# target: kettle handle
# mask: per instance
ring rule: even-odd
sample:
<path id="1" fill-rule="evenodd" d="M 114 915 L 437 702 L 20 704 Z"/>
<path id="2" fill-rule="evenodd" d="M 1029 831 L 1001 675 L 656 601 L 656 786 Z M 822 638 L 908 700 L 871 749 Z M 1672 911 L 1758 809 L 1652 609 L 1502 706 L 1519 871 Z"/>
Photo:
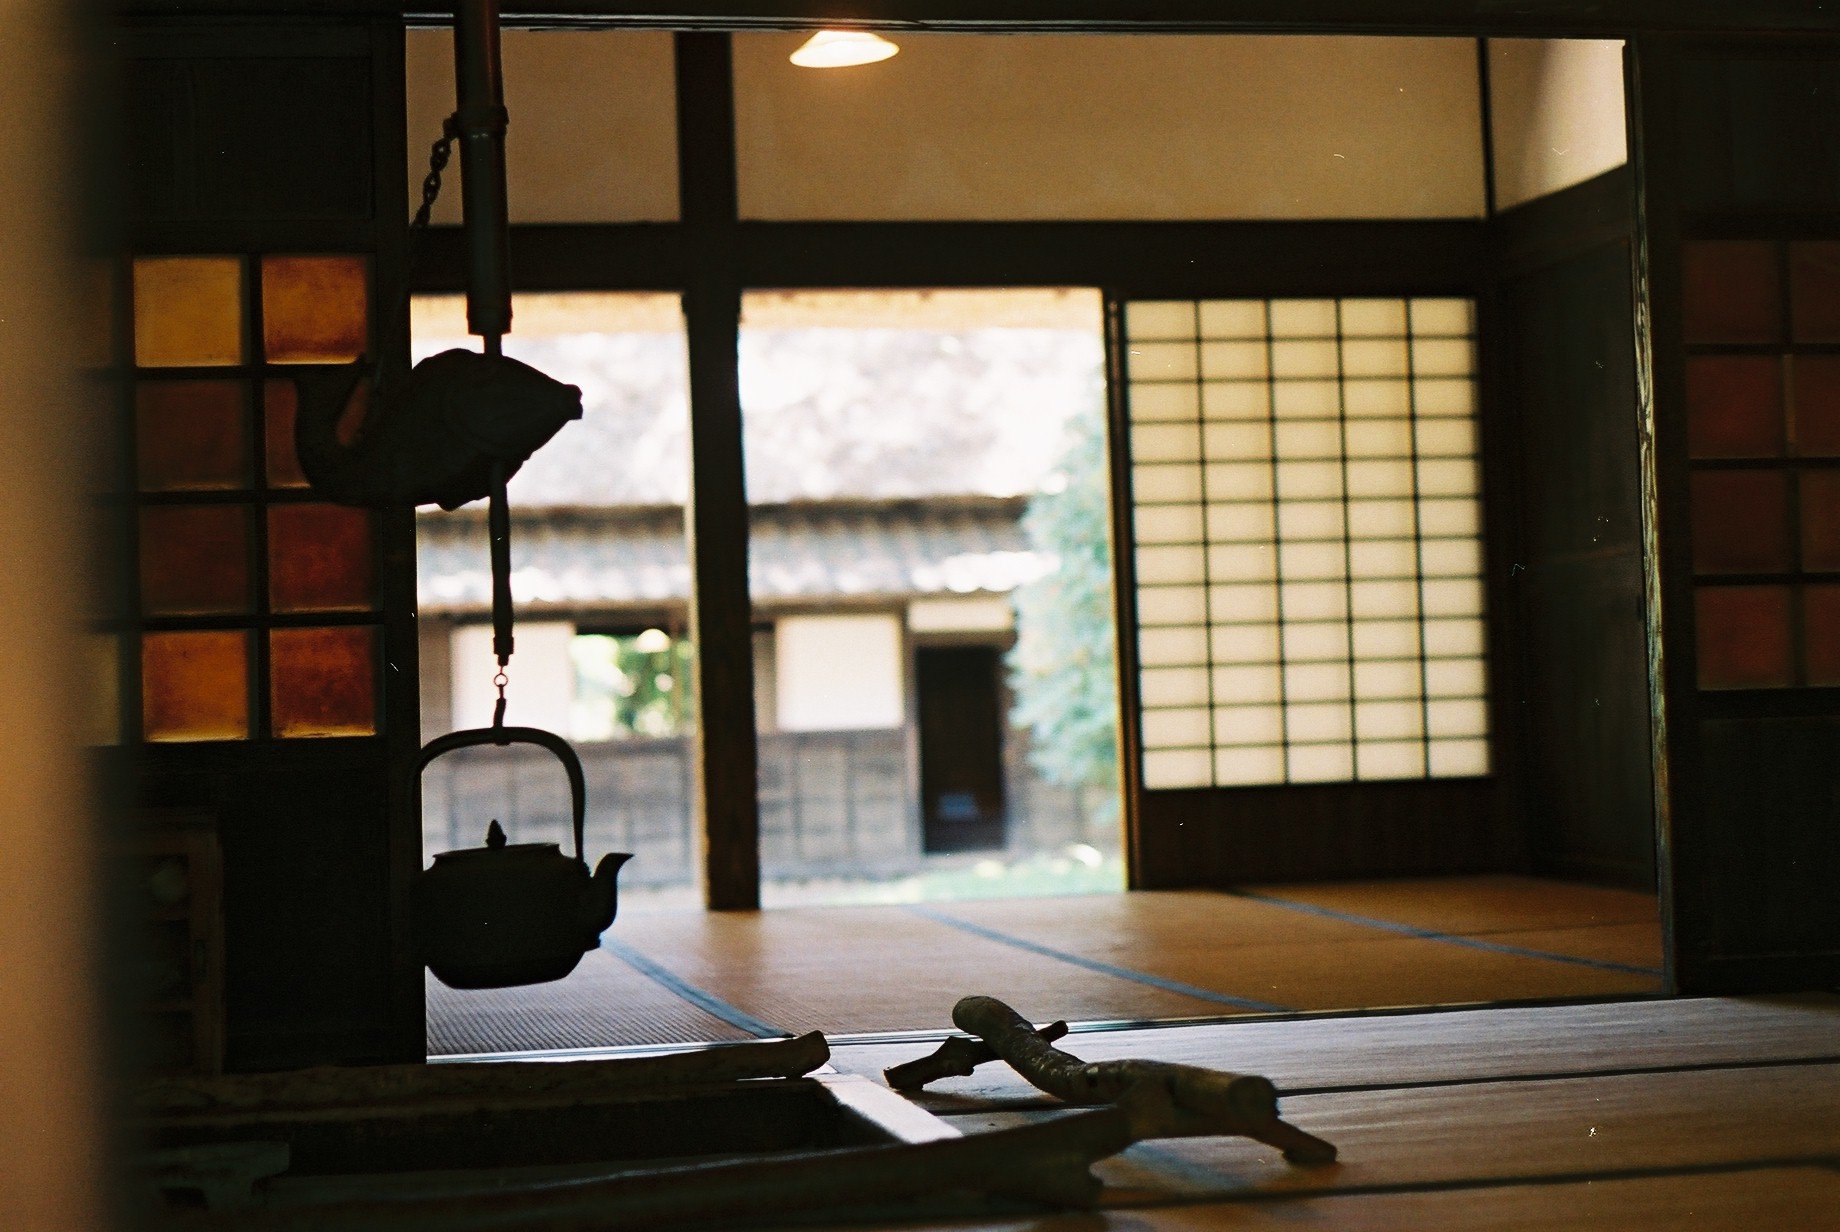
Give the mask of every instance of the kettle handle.
<path id="1" fill-rule="evenodd" d="M 572 822 L 576 859 L 583 860 L 585 816 L 585 776 L 578 754 L 564 738 L 546 730 L 520 726 L 496 726 L 455 731 L 435 738 L 421 749 L 417 764 L 417 776 L 421 774 L 429 763 L 444 754 L 459 748 L 483 745 L 506 746 L 515 743 L 534 744 L 548 749 L 561 761 L 569 779 L 572 799 Z"/>

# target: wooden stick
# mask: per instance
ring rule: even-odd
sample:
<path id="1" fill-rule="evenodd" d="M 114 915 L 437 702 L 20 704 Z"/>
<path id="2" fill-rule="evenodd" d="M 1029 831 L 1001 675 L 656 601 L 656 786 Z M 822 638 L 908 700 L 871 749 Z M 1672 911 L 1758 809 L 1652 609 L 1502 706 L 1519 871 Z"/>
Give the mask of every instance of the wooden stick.
<path id="1" fill-rule="evenodd" d="M 884 1069 L 884 1078 L 892 1089 L 900 1091 L 918 1091 L 931 1082 L 947 1077 L 962 1077 L 971 1075 L 977 1066 L 1001 1059 L 984 1041 L 972 1038 L 959 1036 L 946 1039 L 933 1054 Z M 1063 1019 L 1036 1030 L 1038 1038 L 1050 1042 L 1066 1035 L 1070 1027 Z"/>
<path id="2" fill-rule="evenodd" d="M 318 1068 L 262 1074 L 162 1078 L 143 1087 L 136 1102 L 141 1113 L 156 1120 L 221 1117 L 238 1113 L 267 1113 L 362 1105 L 368 1110 L 404 1105 L 423 1107 L 554 1096 L 589 1099 L 600 1093 L 755 1078 L 799 1077 L 821 1067 L 829 1058 L 829 1045 L 820 1032 L 812 1032 L 793 1039 L 737 1044 L 657 1056 L 560 1063 L 542 1062 Z"/>
<path id="3" fill-rule="evenodd" d="M 1010 1007 L 995 998 L 975 996 L 959 1000 L 953 1011 L 954 1025 L 980 1038 L 1034 1087 L 1074 1104 L 1117 1104 L 1128 1113 L 1135 1138 L 1228 1135 L 1246 1136 L 1279 1148 L 1289 1162 L 1308 1164 L 1333 1162 L 1336 1152 L 1334 1146 L 1282 1121 L 1278 1116 L 1276 1088 L 1268 1079 L 1173 1063 L 1144 1060 L 1124 1060 L 1090 1064 L 1056 1048 Z"/>

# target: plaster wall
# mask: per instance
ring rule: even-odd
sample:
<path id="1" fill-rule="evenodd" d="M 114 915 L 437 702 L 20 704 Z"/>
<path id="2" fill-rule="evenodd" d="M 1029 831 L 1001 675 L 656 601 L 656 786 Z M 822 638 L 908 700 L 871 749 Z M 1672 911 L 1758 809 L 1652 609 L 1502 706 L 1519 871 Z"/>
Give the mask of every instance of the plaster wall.
<path id="1" fill-rule="evenodd" d="M 1489 40 L 1491 128 L 1497 208 L 1505 209 L 1574 185 L 1627 162 L 1622 42 L 1601 40 L 1499 40 Z"/>
<path id="2" fill-rule="evenodd" d="M 1091 220 L 1477 217 L 1484 201 L 1476 45 L 1468 39 L 1238 36 L 1041 36 L 903 35 L 894 59 L 861 68 L 821 71 L 796 68 L 786 58 L 803 36 L 759 33 L 734 36 L 740 206 L 743 217 L 766 220 Z M 510 207 L 514 223 L 668 221 L 678 215 L 671 36 L 652 32 L 506 31 L 503 38 Z M 453 102 L 451 35 L 442 31 L 410 31 L 408 41 L 409 183 L 417 201 L 429 145 Z M 458 222 L 457 193 L 449 190 L 435 213 L 438 222 Z"/>

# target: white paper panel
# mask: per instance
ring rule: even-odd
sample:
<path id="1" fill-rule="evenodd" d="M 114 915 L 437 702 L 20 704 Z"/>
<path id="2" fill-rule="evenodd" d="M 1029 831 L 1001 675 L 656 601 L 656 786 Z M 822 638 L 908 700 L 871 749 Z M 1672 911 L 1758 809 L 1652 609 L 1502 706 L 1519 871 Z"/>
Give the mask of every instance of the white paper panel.
<path id="1" fill-rule="evenodd" d="M 1332 377 L 1338 375 L 1338 346 L 1333 340 L 1280 340 L 1271 344 L 1271 374 L 1279 378 Z"/>
<path id="2" fill-rule="evenodd" d="M 1207 615 L 1205 588 L 1198 587 L 1143 587 L 1139 589 L 1137 606 L 1140 624 L 1184 624 L 1205 622 Z"/>
<path id="3" fill-rule="evenodd" d="M 1325 782 L 1346 781 L 1353 778 L 1353 751 L 1350 745 L 1333 745 L 1318 747 L 1306 746 L 1289 749 L 1288 766 L 1290 780 L 1294 782 Z"/>
<path id="4" fill-rule="evenodd" d="M 1342 582 L 1323 583 L 1310 582 L 1306 583 L 1286 583 L 1278 590 L 1285 621 L 1319 621 L 1345 618 L 1349 611 L 1349 592 L 1346 584 Z"/>
<path id="5" fill-rule="evenodd" d="M 1146 748 L 1142 762 L 1145 787 L 1149 789 L 1172 789 L 1211 786 L 1211 759 L 1207 750 L 1160 750 Z"/>
<path id="6" fill-rule="evenodd" d="M 1361 740 L 1384 740 L 1417 739 L 1424 733 L 1424 714 L 1422 703 L 1417 700 L 1387 701 L 1357 701 L 1354 706 L 1355 733 Z"/>
<path id="7" fill-rule="evenodd" d="M 1280 748 L 1261 749 L 1223 749 L 1214 755 L 1214 770 L 1216 783 L 1223 786 L 1264 784 L 1284 781 L 1284 751 Z"/>
<path id="8" fill-rule="evenodd" d="M 1132 384 L 1129 389 L 1130 414 L 1133 422 L 1160 421 L 1192 421 L 1197 417 L 1199 400 L 1195 386 L 1180 384 Z"/>
<path id="9" fill-rule="evenodd" d="M 1202 343 L 1200 349 L 1200 372 L 1206 378 L 1212 380 L 1247 379 L 1263 378 L 1268 375 L 1270 359 L 1267 346 L 1263 341 L 1208 341 Z"/>
<path id="10" fill-rule="evenodd" d="M 1429 773 L 1434 776 L 1478 776 L 1487 774 L 1490 767 L 1488 745 L 1485 740 L 1433 741 L 1428 746 Z"/>
<path id="11" fill-rule="evenodd" d="M 1210 504 L 1206 511 L 1205 526 L 1208 538 L 1215 543 L 1240 542 L 1272 542 L 1273 505 L 1268 501 L 1258 502 Z"/>
<path id="12" fill-rule="evenodd" d="M 1345 337 L 1403 336 L 1406 332 L 1405 301 L 1394 299 L 1343 299 L 1341 303 L 1341 333 Z"/>
<path id="13" fill-rule="evenodd" d="M 1409 661 L 1373 661 L 1354 664 L 1354 685 L 1356 696 L 1363 699 L 1383 699 L 1414 698 L 1421 695 L 1420 664 Z"/>
<path id="14" fill-rule="evenodd" d="M 1272 454 L 1272 435 L 1269 425 L 1263 422 L 1215 422 L 1206 424 L 1203 436 L 1203 446 L 1207 460 L 1267 460 Z"/>
<path id="15" fill-rule="evenodd" d="M 1209 643 L 1216 664 L 1267 664 L 1276 662 L 1280 645 L 1277 623 L 1271 624 L 1217 627 L 1212 630 Z"/>
<path id="16" fill-rule="evenodd" d="M 1409 456 L 1413 451 L 1413 429 L 1410 421 L 1403 418 L 1391 419 L 1377 418 L 1349 423 L 1346 428 L 1346 451 L 1350 458 L 1396 458 Z"/>
<path id="17" fill-rule="evenodd" d="M 1144 626 L 1139 633 L 1139 659 L 1143 667 L 1154 667 L 1205 664 L 1207 656 L 1208 638 L 1206 630 L 1196 627 Z"/>
<path id="18" fill-rule="evenodd" d="M 1202 337 L 1213 339 L 1263 338 L 1267 332 L 1265 300 L 1218 300 L 1200 302 L 1199 309 Z"/>
<path id="19" fill-rule="evenodd" d="M 1342 452 L 1342 425 L 1339 419 L 1280 422 L 1276 427 L 1277 456 L 1287 459 L 1333 459 L 1339 462 Z"/>
<path id="20" fill-rule="evenodd" d="M 1287 621 L 1284 628 L 1283 641 L 1283 655 L 1287 662 L 1301 662 L 1347 660 L 1350 654 L 1349 624 L 1345 621 L 1304 622 L 1298 621 Z"/>
<path id="21" fill-rule="evenodd" d="M 1214 710 L 1214 724 L 1219 743 L 1224 746 L 1266 745 L 1280 743 L 1283 739 L 1284 710 L 1276 705 L 1257 706 L 1220 706 Z"/>
<path id="22" fill-rule="evenodd" d="M 1231 420 L 1256 420 L 1262 423 L 1269 418 L 1271 406 L 1270 385 L 1261 382 L 1210 382 L 1202 387 L 1200 397 L 1203 415 L 1210 419 Z"/>
<path id="23" fill-rule="evenodd" d="M 1277 511 L 1279 529 L 1285 540 L 1292 542 L 1325 539 L 1342 540 L 1345 535 L 1347 524 L 1342 503 L 1334 501 L 1285 501 L 1280 504 Z"/>
<path id="24" fill-rule="evenodd" d="M 1133 462 L 1139 464 L 1192 461 L 1197 458 L 1201 439 L 1199 424 L 1191 421 L 1187 423 L 1139 423 L 1134 425 L 1130 434 L 1130 446 Z"/>
<path id="25" fill-rule="evenodd" d="M 1273 300 L 1270 309 L 1270 332 L 1274 338 L 1334 338 L 1337 334 L 1337 310 L 1335 300 Z"/>
<path id="26" fill-rule="evenodd" d="M 1359 779 L 1369 781 L 1419 778 L 1425 775 L 1425 751 L 1417 740 L 1374 743 L 1357 743 L 1356 748 L 1356 774 Z"/>
<path id="27" fill-rule="evenodd" d="M 1145 745 L 1152 748 L 1164 748 L 1182 746 L 1207 746 L 1213 737 L 1206 708 L 1189 708 L 1171 710 L 1146 710 L 1142 717 L 1142 732 Z"/>
<path id="28" fill-rule="evenodd" d="M 1190 543 L 1198 541 L 1202 537 L 1204 522 L 1201 505 L 1177 505 L 1173 506 L 1141 506 L 1133 512 L 1133 528 L 1138 544 L 1181 542 Z"/>
<path id="29" fill-rule="evenodd" d="M 1334 419 L 1341 414 L 1342 387 L 1335 380 L 1285 380 L 1274 382 L 1270 387 L 1272 413 L 1280 419 Z"/>
<path id="30" fill-rule="evenodd" d="M 1201 496 L 1201 467 L 1194 465 L 1142 465 L 1133 467 L 1132 474 L 1133 496 L 1137 502 L 1197 502 Z"/>
<path id="31" fill-rule="evenodd" d="M 1129 376 L 1133 381 L 1194 380 L 1198 375 L 1198 357 L 1194 345 L 1177 342 L 1146 342 L 1134 342 L 1129 348 L 1127 360 Z"/>
<path id="32" fill-rule="evenodd" d="M 1342 350 L 1342 372 L 1348 377 L 1403 377 L 1407 375 L 1409 359 L 1407 346 L 1404 339 L 1345 340 Z"/>
<path id="33" fill-rule="evenodd" d="M 1210 587 L 1208 593 L 1212 620 L 1224 623 L 1277 621 L 1279 594 L 1277 588 L 1263 584 L 1245 585 L 1230 584 Z"/>
<path id="34" fill-rule="evenodd" d="M 1349 669 L 1346 664 L 1300 664 L 1287 666 L 1283 669 L 1286 700 L 1292 703 L 1343 700 L 1349 698 L 1351 685 Z"/>
<path id="35" fill-rule="evenodd" d="M 1351 418 L 1407 415 L 1413 412 L 1413 385 L 1407 381 L 1395 379 L 1353 379 L 1345 382 L 1342 388 L 1343 403 L 1347 415 Z"/>
<path id="36" fill-rule="evenodd" d="M 1286 713 L 1286 729 L 1291 743 L 1348 740 L 1352 735 L 1352 719 L 1349 707 L 1344 703 L 1292 705 Z"/>
<path id="37" fill-rule="evenodd" d="M 1125 307 L 1125 323 L 1128 336 L 1134 340 L 1188 339 L 1195 337 L 1196 325 L 1195 306 L 1192 301 L 1133 301 Z"/>

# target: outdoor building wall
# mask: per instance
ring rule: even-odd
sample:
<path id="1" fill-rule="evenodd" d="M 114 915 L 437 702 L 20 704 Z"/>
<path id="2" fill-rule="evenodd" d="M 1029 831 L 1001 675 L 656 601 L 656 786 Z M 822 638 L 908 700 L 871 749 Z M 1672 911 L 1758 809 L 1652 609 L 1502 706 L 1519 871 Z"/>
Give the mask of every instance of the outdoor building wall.
<path id="1" fill-rule="evenodd" d="M 909 604 L 907 612 L 907 627 L 914 633 L 1007 633 L 1015 627 L 1015 613 L 1012 599 L 1008 595 L 996 596 L 986 596 L 916 599 Z"/>
<path id="2" fill-rule="evenodd" d="M 513 223 L 633 222 L 674 221 L 678 213 L 673 47 L 669 33 L 505 30 L 501 37 L 506 103 L 511 118 L 505 141 L 510 218 Z M 406 39 L 409 184 L 412 203 L 419 203 L 431 143 L 440 135 L 442 121 L 454 108 L 453 50 L 450 30 L 409 30 Z M 457 156 L 432 221 L 457 225 L 461 219 Z"/>
<path id="3" fill-rule="evenodd" d="M 506 723 L 543 728 L 565 734 L 570 731 L 576 674 L 569 650 L 575 627 L 568 622 L 518 622 L 515 631 L 515 651 L 508 671 L 511 681 L 507 688 Z M 491 682 L 499 668 L 492 650 L 492 630 L 489 624 L 468 624 L 455 628 L 451 644 L 451 667 L 453 722 L 456 729 L 490 726 L 497 694 Z"/>
<path id="4" fill-rule="evenodd" d="M 1622 42 L 1599 40 L 1493 40 L 1487 42 L 1490 71 L 1491 129 L 1497 207 L 1505 209 L 1582 182 L 1627 162 Z"/>
<path id="5" fill-rule="evenodd" d="M 900 728 L 906 721 L 904 678 L 906 673 L 900 617 L 890 614 L 789 616 L 775 623 L 777 727 L 784 732 L 834 731 Z"/>

